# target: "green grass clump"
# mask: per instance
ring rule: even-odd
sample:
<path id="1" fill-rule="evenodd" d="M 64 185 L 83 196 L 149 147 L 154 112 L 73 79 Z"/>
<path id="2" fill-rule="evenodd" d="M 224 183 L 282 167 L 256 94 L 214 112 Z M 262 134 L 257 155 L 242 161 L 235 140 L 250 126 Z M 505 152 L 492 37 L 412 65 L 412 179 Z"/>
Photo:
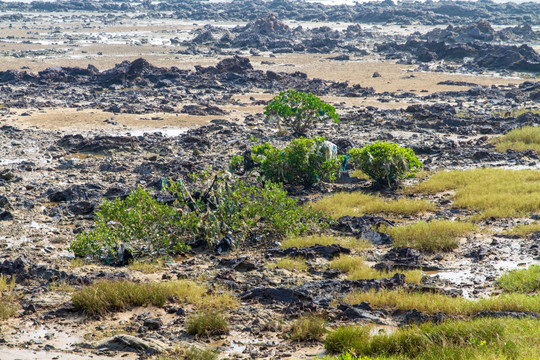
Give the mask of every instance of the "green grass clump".
<path id="1" fill-rule="evenodd" d="M 414 193 L 436 193 L 451 190 L 455 190 L 453 206 L 457 208 L 462 208 L 477 212 L 476 216 L 480 219 L 490 218 L 519 217 L 538 212 L 540 208 L 540 170 L 517 170 L 484 168 L 480 169 L 449 171 L 441 171 L 435 174 L 425 181 L 404 191 Z"/>
<path id="2" fill-rule="evenodd" d="M 535 127 L 529 126 L 518 129 L 514 129 L 503 136 L 492 140 L 496 147 L 497 151 L 504 152 L 509 149 L 520 151 L 525 151 L 531 149 L 539 153 L 540 153 L 540 127 Z"/>
<path id="3" fill-rule="evenodd" d="M 361 251 L 369 249 L 372 245 L 370 241 L 363 239 L 358 239 L 351 237 L 343 237 L 323 235 L 314 235 L 310 236 L 291 237 L 283 241 L 280 248 L 284 248 L 298 247 L 296 248 L 309 247 L 315 245 L 329 245 L 338 244 L 344 247 L 356 250 Z"/>
<path id="4" fill-rule="evenodd" d="M 388 273 L 379 271 L 371 268 L 367 265 L 362 257 L 346 255 L 341 255 L 341 256 L 332 260 L 330 264 L 330 268 L 339 270 L 347 274 L 348 279 L 354 280 L 365 279 L 377 279 L 391 277 L 396 273 L 403 273 L 406 277 L 406 282 L 411 283 L 420 284 L 423 275 L 421 270 L 397 270 L 394 272 Z"/>
<path id="5" fill-rule="evenodd" d="M 370 328 L 366 326 L 356 325 L 349 325 L 341 327 L 327 334 L 324 345 L 326 350 L 331 353 L 339 353 L 351 350 L 361 349 L 365 343 L 369 341 L 370 337 Z"/>
<path id="6" fill-rule="evenodd" d="M 441 324 L 426 324 L 399 329 L 393 333 L 367 336 L 361 331 L 343 346 L 335 346 L 336 342 L 333 337 L 331 342 L 325 343 L 326 349 L 332 352 L 351 352 L 363 359 L 366 357 L 388 359 L 430 359 L 435 360 L 452 359 L 535 359 L 540 350 L 540 342 L 537 335 L 540 330 L 540 321 L 535 319 L 520 319 L 504 318 L 500 319 L 484 318 L 473 320 L 454 320 L 445 322 Z M 337 328 L 336 333 L 341 330 Z"/>
<path id="7" fill-rule="evenodd" d="M 394 241 L 393 244 L 398 247 L 410 247 L 425 251 L 449 251 L 455 249 L 458 245 L 459 238 L 465 236 L 477 229 L 473 223 L 456 221 L 438 220 L 434 220 L 429 222 L 421 221 L 413 224 L 390 227 L 383 227 L 381 230 L 392 236 Z"/>
<path id="8" fill-rule="evenodd" d="M 195 346 L 189 347 L 176 349 L 165 355 L 160 355 L 154 360 L 217 360 L 219 355 L 219 351 L 212 349 L 201 349 Z"/>
<path id="9" fill-rule="evenodd" d="M 540 289 L 540 265 L 531 265 L 529 268 L 510 271 L 502 275 L 497 282 L 499 287 L 509 292 L 528 293 L 537 293 Z"/>
<path id="10" fill-rule="evenodd" d="M 17 308 L 14 290 L 15 284 L 15 277 L 11 277 L 13 278 L 9 282 L 7 276 L 3 275 L 0 275 L 0 320 L 4 320 L 12 316 L 17 312 Z"/>
<path id="11" fill-rule="evenodd" d="M 202 336 L 205 337 L 215 335 L 224 334 L 228 333 L 229 327 L 228 321 L 222 313 L 215 311 L 202 311 L 204 312 L 199 312 L 192 315 L 186 320 L 186 329 L 189 334 L 200 337 Z"/>
<path id="12" fill-rule="evenodd" d="M 529 224 L 519 225 L 515 227 L 511 230 L 506 233 L 510 235 L 525 236 L 530 235 L 537 232 L 540 232 L 540 222 L 536 221 L 534 222 Z"/>
<path id="13" fill-rule="evenodd" d="M 355 291 L 348 294 L 343 297 L 343 302 L 351 304 L 358 304 L 365 301 L 369 302 L 372 307 L 377 308 L 400 310 L 410 310 L 415 309 L 422 312 L 430 314 L 442 313 L 452 315 L 472 315 L 484 311 L 517 311 L 540 312 L 540 297 L 532 295 L 520 294 L 504 294 L 488 298 L 476 300 L 470 300 L 459 297 L 452 297 L 441 294 L 433 293 L 408 292 L 405 290 L 384 290 L 376 291 L 373 290 L 365 292 L 359 292 Z"/>
<path id="14" fill-rule="evenodd" d="M 324 318 L 320 316 L 314 315 L 308 315 L 298 318 L 292 325 L 290 331 L 290 336 L 291 340 L 296 341 L 316 341 L 321 340 L 326 332 L 326 322 Z"/>
<path id="15" fill-rule="evenodd" d="M 297 258 L 285 257 L 281 259 L 280 259 L 274 263 L 269 265 L 270 268 L 275 268 L 286 269 L 290 271 L 294 271 L 305 272 L 309 269 L 305 260 L 301 258 Z"/>
<path id="16" fill-rule="evenodd" d="M 327 196 L 320 200 L 310 204 L 314 210 L 320 211 L 334 218 L 338 218 L 346 215 L 353 216 L 359 216 L 365 214 L 405 215 L 415 215 L 435 210 L 435 205 L 427 200 L 421 200 L 402 198 L 395 200 L 391 200 L 385 199 L 379 196 L 368 195 L 361 192 L 355 192 L 349 193 L 345 192 L 341 192 Z"/>
<path id="17" fill-rule="evenodd" d="M 106 280 L 84 287 L 72 294 L 72 303 L 76 309 L 83 311 L 89 315 L 102 315 L 111 311 L 120 311 L 139 306 L 163 306 L 167 300 L 177 299 L 181 302 L 195 305 L 204 308 L 224 309 L 237 307 L 237 301 L 229 292 L 209 293 L 205 286 L 189 281 L 181 281 L 138 283 L 127 281 L 110 281 Z"/>

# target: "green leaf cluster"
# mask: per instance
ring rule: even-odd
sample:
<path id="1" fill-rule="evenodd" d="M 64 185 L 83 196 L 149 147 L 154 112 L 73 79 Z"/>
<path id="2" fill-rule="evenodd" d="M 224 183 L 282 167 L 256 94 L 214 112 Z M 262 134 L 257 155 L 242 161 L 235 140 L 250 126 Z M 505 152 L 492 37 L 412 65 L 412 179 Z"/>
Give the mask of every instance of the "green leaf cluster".
<path id="1" fill-rule="evenodd" d="M 340 166 L 340 162 L 338 158 L 332 158 L 323 145 L 325 141 L 324 137 L 305 138 L 293 139 L 285 148 L 281 149 L 275 147 L 269 143 L 254 146 L 251 150 L 253 160 L 260 165 L 261 172 L 265 179 L 275 182 L 280 182 L 295 185 L 311 186 L 321 180 L 328 181 L 335 181 Z"/>
<path id="2" fill-rule="evenodd" d="M 289 90 L 280 92 L 265 108 L 265 115 L 270 116 L 277 116 L 281 122 L 279 123 L 291 128 L 294 132 L 303 133 L 308 129 L 312 128 L 317 121 L 321 121 L 325 119 L 333 119 L 335 123 L 339 122 L 339 117 L 334 107 L 320 100 L 320 98 L 311 93 L 298 92 L 290 89 Z"/>
<path id="3" fill-rule="evenodd" d="M 398 146 L 398 144 L 378 141 L 360 149 L 356 148 L 350 149 L 348 153 L 350 161 L 354 168 L 359 169 L 381 186 L 395 187 L 403 178 L 415 176 L 415 171 L 421 168 L 422 164 L 415 155 L 412 149 Z"/>
<path id="4" fill-rule="evenodd" d="M 232 179 L 223 173 L 213 174 L 209 172 L 200 175 L 193 175 L 189 186 L 182 180 L 170 183 L 165 190 L 176 198 L 172 204 L 159 203 L 146 190 L 139 188 L 134 191 L 124 200 L 104 201 L 96 213 L 96 221 L 94 229 L 79 234 L 69 248 L 77 255 L 113 262 L 119 245 L 124 244 L 137 256 L 157 256 L 182 252 L 189 248 L 186 244 L 201 240 L 205 241 L 211 246 L 218 242 L 226 235 L 230 235 L 239 242 L 251 233 L 262 234 L 272 234 L 277 236 L 298 235 L 319 224 L 320 214 L 312 209 L 299 206 L 294 199 L 289 198 L 286 192 L 279 184 L 268 182 L 263 186 L 251 185 L 237 179 Z"/>

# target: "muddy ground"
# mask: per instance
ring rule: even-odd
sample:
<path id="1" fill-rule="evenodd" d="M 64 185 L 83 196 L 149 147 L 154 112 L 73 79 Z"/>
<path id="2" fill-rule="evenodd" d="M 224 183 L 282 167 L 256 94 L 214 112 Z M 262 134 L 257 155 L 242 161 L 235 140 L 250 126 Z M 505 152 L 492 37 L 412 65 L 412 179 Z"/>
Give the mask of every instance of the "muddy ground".
<path id="1" fill-rule="evenodd" d="M 417 32 L 426 36 L 435 27 L 418 25 L 383 27 L 360 24 L 373 35 L 354 38 L 356 49 L 346 51 L 352 42 L 343 35 L 348 24 L 324 23 L 332 30 L 340 30 L 335 48 L 319 53 L 296 50 L 283 53 L 267 46 L 235 46 L 233 41 L 218 51 L 214 42 L 191 44 L 206 28 L 215 40 L 237 25 L 237 33 L 272 28 L 269 36 L 274 42 L 284 23 L 272 17 L 259 23 L 211 21 L 212 29 L 197 21 L 153 17 L 133 18 L 125 14 L 109 17 L 92 12 L 27 12 L 20 18 L 2 18 L 0 71 L 0 273 L 17 277 L 18 313 L 1 324 L 0 359 L 135 359 L 146 355 L 133 349 L 111 350 L 98 342 L 124 332 L 169 347 L 191 344 L 218 347 L 222 358 L 309 359 L 325 353 L 321 343 L 292 343 L 286 336 L 289 324 L 308 309 L 326 312 L 332 326 L 350 322 L 376 323 L 376 330 L 390 331 L 404 324 L 404 314 L 389 311 L 353 310 L 332 305 L 352 286 L 361 288 L 400 287 L 404 282 L 398 278 L 346 285 L 345 276 L 328 270 L 328 260 L 320 257 L 308 259 L 309 271 L 304 274 L 267 266 L 280 258 L 266 249 L 278 244 L 271 238 L 256 247 L 218 256 L 211 250 L 196 249 L 185 256 L 172 259 L 154 274 L 98 264 L 72 266 L 73 255 L 67 248 L 77 234 L 91 226 L 95 210 L 103 198 L 120 198 L 139 185 L 153 190 L 162 177 L 178 178 L 206 168 L 227 169 L 230 158 L 247 150 L 252 136 L 282 146 L 293 137 L 280 135 L 262 113 L 265 104 L 275 93 L 288 88 L 312 91 L 336 106 L 341 118 L 340 124 L 322 124 L 307 135 L 321 135 L 337 144 L 342 151 L 378 140 L 392 141 L 413 148 L 428 171 L 489 166 L 540 170 L 540 157 L 535 151 L 498 153 L 488 139 L 520 126 L 540 124 L 540 115 L 529 113 L 514 117 L 511 110 L 522 108 L 539 109 L 538 48 L 538 27 L 502 41 L 499 27 L 487 29 L 476 21 L 449 36 L 454 44 L 461 34 L 489 34 L 473 41 L 507 47 L 527 43 L 533 50 L 516 60 L 514 50 L 504 48 L 511 61 L 469 65 L 463 60 L 449 61 L 436 51 L 428 61 L 420 54 L 377 50 L 376 44 L 391 41 L 406 43 Z M 177 303 L 164 308 L 139 308 L 94 319 L 72 310 L 70 291 L 102 279 L 159 280 L 185 278 L 231 288 L 241 299 L 241 306 L 230 313 L 231 333 L 208 339 L 196 339 L 186 333 L 183 325 L 189 306 L 179 312 Z M 447 253 L 423 254 L 419 262 L 426 273 L 420 286 L 470 298 L 484 297 L 496 293 L 495 279 L 508 270 L 540 263 L 537 238 L 519 238 L 500 235 L 504 229 L 539 218 L 538 212 L 527 218 L 485 222 L 489 230 L 462 239 L 457 250 Z M 367 180 L 360 179 L 350 183 L 319 184 L 313 188 L 290 188 L 290 195 L 302 201 L 319 198 L 332 191 L 359 189 L 376 194 Z M 439 211 L 429 217 L 462 217 L 444 196 L 433 196 Z M 375 244 L 366 256 L 371 265 L 381 262 L 392 246 Z M 160 318 L 163 325 L 154 331 L 144 326 L 146 319 Z M 308 46 L 317 35 L 306 30 L 299 36 Z M 309 300 L 288 300 L 295 291 L 307 293 Z M 247 266 L 233 266 L 221 259 L 235 259 Z M 267 295 L 267 291 L 278 291 L 277 299 Z M 304 27 L 320 27 L 318 23 L 303 23 Z M 391 191 L 381 193 L 388 198 L 397 195 Z M 334 230 L 337 235 L 349 235 L 346 231 Z M 299 24 L 288 20 L 291 29 Z M 330 59 L 345 54 L 348 58 Z"/>

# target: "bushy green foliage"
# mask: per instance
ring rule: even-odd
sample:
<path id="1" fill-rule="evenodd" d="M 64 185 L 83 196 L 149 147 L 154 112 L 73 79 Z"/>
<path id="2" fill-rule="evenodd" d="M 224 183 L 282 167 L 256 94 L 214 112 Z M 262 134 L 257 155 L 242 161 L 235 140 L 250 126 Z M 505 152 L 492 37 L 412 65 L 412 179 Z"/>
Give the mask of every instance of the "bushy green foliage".
<path id="1" fill-rule="evenodd" d="M 410 176 L 415 176 L 415 171 L 422 167 L 421 162 L 417 159 L 412 149 L 401 147 L 397 144 L 377 141 L 373 144 L 367 145 L 361 149 L 355 148 L 349 150 L 350 161 L 353 166 L 366 174 L 378 184 L 382 186 L 396 186 L 400 180 Z"/>
<path id="2" fill-rule="evenodd" d="M 165 253 L 177 253 L 187 249 L 186 244 L 202 239 L 212 245 L 221 240 L 225 235 L 229 235 L 240 241 L 251 232 L 267 234 L 271 233 L 278 236 L 300 234 L 319 223 L 319 214 L 310 208 L 300 207 L 294 199 L 289 198 L 280 185 L 268 181 L 262 186 L 250 185 L 241 180 L 233 179 L 222 173 L 214 174 L 207 172 L 192 176 L 189 186 L 183 181 L 172 182 L 165 190 L 176 198 L 171 205 L 158 202 L 146 191 L 140 188 L 131 193 L 125 200 L 104 201 L 96 215 L 96 226 L 91 230 L 80 234 L 70 247 L 75 254 L 110 261 L 114 259 L 119 245 L 124 244 L 137 255 L 161 256 Z"/>
<path id="3" fill-rule="evenodd" d="M 89 256 L 105 260 L 107 262 L 115 258 L 117 249 L 120 244 L 126 244 L 132 249 L 148 254 L 168 252 L 174 252 L 185 251 L 187 247 L 181 237 L 185 230 L 194 227 L 196 219 L 182 216 L 175 208 L 157 201 L 145 190 L 138 187 L 123 200 L 119 198 L 112 201 L 105 200 L 96 212 L 96 220 L 95 227 L 90 231 L 84 232 L 78 235 L 76 240 L 70 245 L 70 249 L 78 256 Z"/>
<path id="4" fill-rule="evenodd" d="M 258 145 L 252 148 L 252 156 L 254 161 L 260 164 L 261 172 L 267 180 L 289 184 L 310 186 L 316 183 L 320 180 L 329 181 L 335 180 L 340 166 L 340 162 L 337 158 L 333 158 L 324 145 L 325 137 L 315 137 L 313 138 L 301 138 L 292 140 L 283 150 L 275 147 L 269 143 Z"/>
<path id="5" fill-rule="evenodd" d="M 283 125 L 289 127 L 295 132 L 303 133 L 308 129 L 314 126 L 315 122 L 328 118 L 332 119 L 336 122 L 340 121 L 334 107 L 322 101 L 318 97 L 311 93 L 298 92 L 293 90 L 287 90 L 274 97 L 272 101 L 265 107 L 265 114 L 269 116 L 275 116 L 282 121 Z"/>

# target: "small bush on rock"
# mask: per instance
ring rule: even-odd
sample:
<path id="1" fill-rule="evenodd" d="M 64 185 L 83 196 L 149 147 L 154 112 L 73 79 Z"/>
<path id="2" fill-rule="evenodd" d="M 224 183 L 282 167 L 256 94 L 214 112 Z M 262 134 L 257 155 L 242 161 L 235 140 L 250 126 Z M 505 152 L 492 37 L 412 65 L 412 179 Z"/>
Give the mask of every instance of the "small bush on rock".
<path id="1" fill-rule="evenodd" d="M 313 127 L 316 122 L 327 118 L 332 119 L 337 123 L 339 121 L 339 117 L 333 106 L 323 102 L 318 97 L 311 93 L 298 92 L 293 90 L 287 90 L 274 97 L 272 101 L 265 107 L 265 114 L 268 116 L 274 116 L 278 118 L 278 124 L 281 128 L 281 124 L 291 128 L 292 132 L 303 133 L 308 129 Z"/>
<path id="2" fill-rule="evenodd" d="M 398 185 L 400 180 L 415 175 L 415 171 L 421 168 L 422 164 L 416 157 L 412 149 L 401 147 L 394 143 L 378 142 L 366 146 L 361 149 L 355 148 L 349 150 L 350 162 L 355 168 L 359 169 L 365 173 L 379 185 L 392 187 Z"/>
<path id="3" fill-rule="evenodd" d="M 341 163 L 332 148 L 332 144 L 326 141 L 324 137 L 315 137 L 311 139 L 305 138 L 301 138 L 293 140 L 285 148 L 281 149 L 275 147 L 269 143 L 258 145 L 252 148 L 252 156 L 254 161 L 260 164 L 261 172 L 265 179 L 275 182 L 280 182 L 295 185 L 311 186 L 320 180 L 329 181 L 335 181 Z"/>

